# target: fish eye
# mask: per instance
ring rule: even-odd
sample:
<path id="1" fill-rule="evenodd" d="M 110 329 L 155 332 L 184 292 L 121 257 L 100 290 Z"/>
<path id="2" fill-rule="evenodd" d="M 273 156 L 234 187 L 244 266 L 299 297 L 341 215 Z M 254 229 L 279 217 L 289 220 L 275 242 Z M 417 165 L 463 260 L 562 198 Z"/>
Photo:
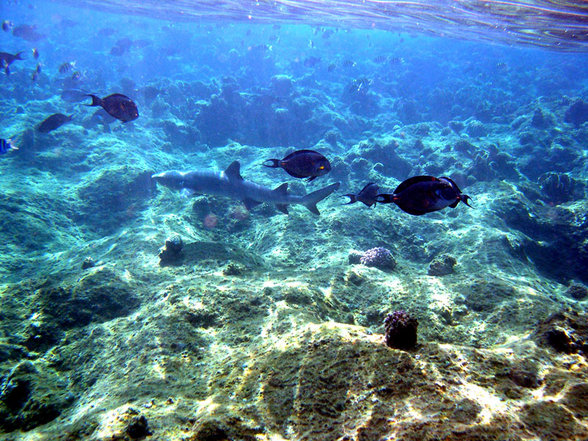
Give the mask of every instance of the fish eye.
<path id="1" fill-rule="evenodd" d="M 319 170 L 323 170 L 325 167 L 324 166 L 320 166 L 319 169 Z"/>

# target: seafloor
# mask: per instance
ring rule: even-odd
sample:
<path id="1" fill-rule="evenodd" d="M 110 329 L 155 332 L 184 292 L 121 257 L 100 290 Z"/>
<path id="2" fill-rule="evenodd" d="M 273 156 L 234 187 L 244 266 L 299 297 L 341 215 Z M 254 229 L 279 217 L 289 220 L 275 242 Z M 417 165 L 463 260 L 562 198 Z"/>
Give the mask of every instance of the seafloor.
<path id="1" fill-rule="evenodd" d="M 368 32 L 283 26 L 265 27 L 172 25 L 124 18 L 129 28 L 140 22 L 142 33 L 125 34 L 114 18 L 105 24 L 98 41 L 74 38 L 88 28 L 83 20 L 66 23 L 53 17 L 45 38 L 33 43 L 5 34 L 3 51 L 13 52 L 38 47 L 45 68 L 36 82 L 30 81 L 36 60 L 13 63 L 10 76 L 0 76 L 2 137 L 14 136 L 19 150 L 0 156 L 0 439 L 8 441 L 220 440 L 588 440 L 588 225 L 586 192 L 588 127 L 588 66 L 585 56 Z M 151 182 L 151 174 L 167 169 L 222 168 L 239 159 L 244 177 L 271 187 L 289 181 L 291 191 L 303 193 L 340 180 L 342 188 L 319 204 L 320 218 L 298 205 L 286 216 L 267 204 L 248 212 L 240 202 L 212 196 L 185 197 Z M 371 180 L 390 193 L 406 177 L 420 175 L 451 176 L 472 200 L 473 209 L 462 205 L 417 218 L 392 205 L 343 205 L 345 193 L 356 192 Z M 319 150 L 331 160 L 332 172 L 309 183 L 261 166 L 262 161 L 302 148 Z M 132 97 L 139 105 L 140 119 L 126 125 L 109 119 L 61 91 L 74 88 L 103 95 L 119 91 Z M 407 351 L 385 346 L 383 318 L 394 310 L 405 310 L 418 319 L 418 347 Z M 388 247 L 397 265 L 382 270 L 350 262 L 350 255 L 376 247 Z M 34 127 L 51 113 L 74 114 L 73 121 L 46 135 Z M 160 247 L 177 235 L 185 245 L 177 260 L 160 262 Z M 58 73 L 59 64 L 75 59 L 84 76 L 77 81 Z M 125 35 L 134 38 L 122 57 L 111 53 Z M 368 90 L 356 87 L 365 78 Z"/>

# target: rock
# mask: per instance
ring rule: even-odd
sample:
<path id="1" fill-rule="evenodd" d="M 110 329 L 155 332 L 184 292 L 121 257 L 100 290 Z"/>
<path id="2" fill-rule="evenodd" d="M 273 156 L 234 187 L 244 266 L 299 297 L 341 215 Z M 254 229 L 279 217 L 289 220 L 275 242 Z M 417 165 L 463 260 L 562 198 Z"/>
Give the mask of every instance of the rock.
<path id="1" fill-rule="evenodd" d="M 583 100 L 579 99 L 572 104 L 565 112 L 564 121 L 573 124 L 578 127 L 585 122 L 588 121 L 588 103 L 585 103 Z"/>
<path id="2" fill-rule="evenodd" d="M 456 259 L 447 255 L 439 256 L 432 261 L 429 267 L 428 271 L 428 275 L 433 276 L 443 276 L 455 273 L 454 272 L 454 267 L 457 263 Z"/>
<path id="3" fill-rule="evenodd" d="M 82 263 L 82 270 L 88 269 L 93 267 L 95 266 L 95 262 L 92 257 L 86 257 Z"/>
<path id="4" fill-rule="evenodd" d="M 128 435 L 131 439 L 142 439 L 152 434 L 153 433 L 149 430 L 147 418 L 143 415 L 132 417 L 127 426 L 125 430 Z"/>
<path id="5" fill-rule="evenodd" d="M 182 252 L 184 245 L 182 238 L 178 235 L 175 235 L 167 239 L 166 239 L 164 247 L 161 248 L 158 256 L 160 260 L 160 266 L 173 265 L 180 264 L 183 256 Z"/>
<path id="6" fill-rule="evenodd" d="M 578 416 L 583 419 L 586 419 L 588 416 L 588 383 L 584 382 L 582 383 L 574 384 L 566 392 L 562 402 Z"/>
<path id="7" fill-rule="evenodd" d="M 348 260 L 349 264 L 359 264 L 362 256 L 363 256 L 363 253 L 362 252 L 353 250 L 352 252 L 351 250 L 348 256 Z"/>
<path id="8" fill-rule="evenodd" d="M 64 409 L 70 405 L 73 399 L 67 389 L 67 385 L 56 373 L 43 367 L 38 367 L 30 361 L 23 361 L 12 369 L 4 381 L 0 390 L 0 429 L 6 432 L 18 430 L 26 431 L 51 421 L 58 417 Z"/>
<path id="9" fill-rule="evenodd" d="M 242 265 L 238 263 L 234 262 L 229 262 L 225 267 L 223 270 L 223 275 L 228 276 L 239 276 L 243 275 L 245 271 L 245 267 Z"/>
<path id="10" fill-rule="evenodd" d="M 584 313 L 580 313 L 571 310 L 567 310 L 552 315 L 545 320 L 539 323 L 536 330 L 533 335 L 540 345 L 551 347 L 558 352 L 563 352 L 568 354 L 577 353 L 582 353 L 586 358 L 588 355 L 588 314 Z"/>
<path id="11" fill-rule="evenodd" d="M 77 284 L 72 286 L 66 285 L 54 286 L 50 284 L 37 290 L 35 302 L 39 305 L 39 309 L 47 323 L 54 324 L 63 329 L 84 326 L 92 322 L 101 322 L 129 314 L 139 306 L 140 302 L 137 296 L 126 281 L 121 280 L 114 272 L 108 269 L 102 270 L 90 273 L 81 278 Z"/>
<path id="12" fill-rule="evenodd" d="M 565 295 L 579 301 L 586 299 L 588 296 L 588 288 L 585 286 L 581 284 L 572 283 L 567 289 L 565 292 Z"/>
<path id="13" fill-rule="evenodd" d="M 538 182 L 542 191 L 542 199 L 548 202 L 556 205 L 573 200 L 581 193 L 583 193 L 582 185 L 572 177 L 565 173 L 548 172 L 539 177 Z"/>

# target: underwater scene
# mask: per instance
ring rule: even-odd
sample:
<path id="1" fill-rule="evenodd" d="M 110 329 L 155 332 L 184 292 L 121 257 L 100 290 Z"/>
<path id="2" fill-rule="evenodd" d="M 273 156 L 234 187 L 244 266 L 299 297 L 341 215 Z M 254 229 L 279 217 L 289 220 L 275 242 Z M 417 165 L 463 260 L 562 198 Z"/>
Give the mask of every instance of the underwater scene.
<path id="1" fill-rule="evenodd" d="M 0 441 L 296 441 L 472 440 L 527 441 L 588 440 L 588 5 L 577 1 L 311 1 L 1 0 L 0 13 Z"/>

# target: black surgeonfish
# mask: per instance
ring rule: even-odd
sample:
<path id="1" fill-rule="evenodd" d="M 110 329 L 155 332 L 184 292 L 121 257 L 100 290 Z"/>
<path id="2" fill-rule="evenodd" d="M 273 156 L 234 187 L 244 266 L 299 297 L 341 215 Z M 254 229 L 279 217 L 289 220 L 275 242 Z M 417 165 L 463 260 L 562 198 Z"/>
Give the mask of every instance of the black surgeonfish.
<path id="1" fill-rule="evenodd" d="M 72 115 L 68 116 L 60 113 L 54 114 L 45 119 L 43 122 L 41 122 L 37 128 L 38 131 L 42 133 L 48 133 L 58 128 L 64 124 L 72 120 Z"/>
<path id="2" fill-rule="evenodd" d="M 299 150 L 290 154 L 281 160 L 277 159 L 267 159 L 263 165 L 272 168 L 282 168 L 290 175 L 297 178 L 309 178 L 308 181 L 312 181 L 317 177 L 327 174 L 331 169 L 330 162 L 321 154 L 315 151 L 309 150 Z"/>
<path id="3" fill-rule="evenodd" d="M 412 215 L 421 215 L 440 210 L 447 207 L 455 208 L 460 201 L 471 207 L 468 202 L 470 198 L 468 195 L 462 194 L 457 185 L 450 178 L 444 177 L 437 178 L 432 176 L 418 176 L 407 179 L 398 186 L 393 194 L 377 194 L 376 201 L 382 203 L 394 203 L 402 210 Z"/>
<path id="4" fill-rule="evenodd" d="M 4 52 L 0 52 L 0 67 L 3 67 L 7 76 L 10 74 L 9 66 L 16 60 L 24 60 L 21 56 L 21 54 L 25 51 L 21 51 L 14 55 L 9 53 Z"/>
<path id="5" fill-rule="evenodd" d="M 131 99 L 124 95 L 116 93 L 108 96 L 102 99 L 95 95 L 88 94 L 92 99 L 92 103 L 87 106 L 100 106 L 110 115 L 124 123 L 135 120 L 139 117 L 137 106 Z"/>
<path id="6" fill-rule="evenodd" d="M 367 206 L 370 207 L 376 204 L 376 197 L 378 196 L 379 188 L 378 184 L 372 183 L 367 183 L 359 193 L 355 194 L 349 194 L 343 195 L 350 198 L 350 201 L 345 204 L 351 204 L 357 202 L 361 202 Z"/>

